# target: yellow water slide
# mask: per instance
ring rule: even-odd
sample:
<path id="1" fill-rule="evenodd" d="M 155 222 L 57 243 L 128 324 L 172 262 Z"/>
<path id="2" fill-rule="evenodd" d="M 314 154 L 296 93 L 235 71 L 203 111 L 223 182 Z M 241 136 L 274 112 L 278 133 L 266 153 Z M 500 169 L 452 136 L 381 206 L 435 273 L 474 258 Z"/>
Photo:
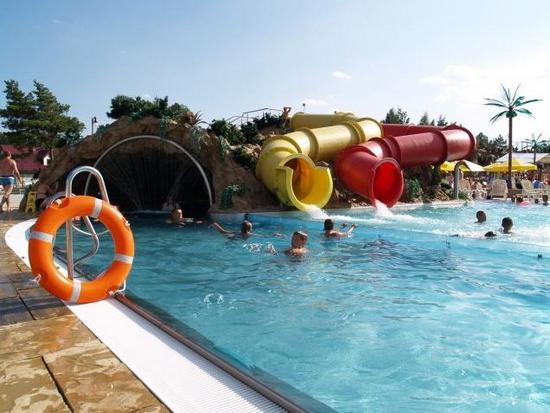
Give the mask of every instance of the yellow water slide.
<path id="1" fill-rule="evenodd" d="M 268 188 L 272 192 L 286 205 L 295 207 L 301 210 L 307 210 L 309 205 L 313 205 L 322 208 L 330 199 L 333 189 L 333 183 L 330 169 L 324 166 L 317 166 L 314 162 L 325 161 L 333 161 L 341 150 L 350 145 L 359 144 L 373 137 L 382 137 L 382 127 L 376 120 L 369 118 L 358 118 L 350 113 L 336 113 L 332 115 L 311 115 L 297 112 L 292 118 L 290 124 L 295 131 L 284 135 L 274 136 L 265 141 L 260 154 L 256 169 L 256 174 Z"/>

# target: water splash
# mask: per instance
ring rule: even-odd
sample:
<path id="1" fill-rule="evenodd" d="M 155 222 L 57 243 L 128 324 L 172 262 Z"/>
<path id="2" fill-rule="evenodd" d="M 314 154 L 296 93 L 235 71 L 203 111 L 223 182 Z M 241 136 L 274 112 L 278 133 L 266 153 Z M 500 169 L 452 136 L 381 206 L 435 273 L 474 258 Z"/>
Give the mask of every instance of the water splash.
<path id="1" fill-rule="evenodd" d="M 378 200 L 374 199 L 374 206 L 376 210 L 376 215 L 382 217 L 393 217 L 394 215 L 392 211 L 382 202 Z"/>
<path id="2" fill-rule="evenodd" d="M 318 207 L 314 205 L 306 205 L 305 210 L 306 214 L 307 212 L 308 214 L 311 219 L 318 220 L 322 220 L 330 218 L 330 217 L 325 211 Z"/>

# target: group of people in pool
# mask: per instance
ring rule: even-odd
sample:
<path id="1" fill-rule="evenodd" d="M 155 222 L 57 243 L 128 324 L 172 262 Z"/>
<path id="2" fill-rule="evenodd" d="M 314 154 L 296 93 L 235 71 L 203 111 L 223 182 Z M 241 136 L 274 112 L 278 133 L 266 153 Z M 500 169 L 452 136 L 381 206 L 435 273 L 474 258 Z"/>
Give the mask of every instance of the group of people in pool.
<path id="1" fill-rule="evenodd" d="M 308 250 L 306 246 L 309 237 L 307 233 L 302 231 L 296 231 L 292 234 L 290 247 L 283 252 L 290 256 L 303 256 L 307 254 Z M 241 225 L 240 232 L 231 231 L 224 228 L 217 222 L 214 222 L 208 226 L 214 228 L 223 235 L 231 239 L 241 239 L 245 240 L 253 235 L 253 226 L 250 221 L 244 220 Z M 357 226 L 354 224 L 350 225 L 346 230 L 341 230 L 335 229 L 334 221 L 331 219 L 324 220 L 323 236 L 328 239 L 340 239 L 350 236 Z M 192 219 L 185 219 L 181 209 L 176 207 L 172 210 L 170 219 L 166 222 L 182 226 L 188 223 L 202 223 L 202 221 L 196 221 Z M 276 252 L 271 245 L 267 251 L 274 253 Z M 346 228 L 347 224 L 343 223 L 342 229 Z"/>
<path id="2" fill-rule="evenodd" d="M 509 217 L 504 217 L 501 222 L 501 227 L 500 231 L 504 234 L 512 234 L 513 220 Z M 481 210 L 476 212 L 476 224 L 484 224 L 487 220 L 487 216 L 485 212 Z M 492 231 L 488 231 L 483 235 L 487 238 L 493 238 L 497 236 L 496 232 Z"/>
<path id="3" fill-rule="evenodd" d="M 529 205 L 529 201 L 525 200 L 521 197 L 517 197 L 516 196 L 515 201 L 517 205 L 522 206 Z M 542 205 L 545 206 L 549 206 L 549 197 L 547 194 L 543 194 L 541 198 L 542 198 Z M 535 198 L 534 201 L 535 204 L 539 204 L 540 202 L 538 198 Z"/>

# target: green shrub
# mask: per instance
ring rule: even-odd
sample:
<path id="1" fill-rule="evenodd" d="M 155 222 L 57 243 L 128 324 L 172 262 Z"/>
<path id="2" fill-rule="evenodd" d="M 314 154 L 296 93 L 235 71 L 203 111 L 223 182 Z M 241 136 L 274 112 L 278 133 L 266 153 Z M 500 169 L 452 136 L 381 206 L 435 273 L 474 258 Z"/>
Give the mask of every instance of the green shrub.
<path id="1" fill-rule="evenodd" d="M 228 209 L 233 207 L 233 203 L 232 199 L 233 195 L 243 195 L 246 193 L 246 189 L 243 185 L 234 184 L 226 187 L 222 192 L 220 203 L 220 209 Z"/>
<path id="2" fill-rule="evenodd" d="M 280 126 L 280 125 L 282 121 L 282 115 L 274 115 L 268 112 L 266 112 L 263 116 L 259 118 L 255 118 L 253 121 L 257 128 L 261 130 L 261 129 L 274 126 L 276 127 Z"/>
<path id="3" fill-rule="evenodd" d="M 439 185 L 441 183 L 442 179 L 441 175 L 440 168 L 439 166 L 434 166 L 432 170 L 430 182 L 430 185 L 435 186 Z"/>
<path id="4" fill-rule="evenodd" d="M 243 147 L 238 147 L 234 152 L 234 159 L 240 164 L 254 171 L 256 167 L 257 159 L 254 155 L 246 151 L 247 150 Z"/>
<path id="5" fill-rule="evenodd" d="M 246 143 L 254 144 L 258 144 L 259 142 L 259 137 L 258 135 L 259 133 L 257 125 L 253 122 L 247 122 L 243 124 L 242 124 L 240 129 L 244 137 Z"/>
<path id="6" fill-rule="evenodd" d="M 406 178 L 405 181 L 405 191 L 406 199 L 409 201 L 413 201 L 421 197 L 423 192 L 421 186 L 420 182 L 417 179 L 413 178 Z"/>
<path id="7" fill-rule="evenodd" d="M 227 122 L 227 121 L 223 119 L 221 120 L 213 120 L 209 127 L 209 130 L 219 137 L 223 137 L 232 145 L 236 145 L 244 143 L 245 139 L 243 134 L 239 128 L 234 125 Z"/>
<path id="8" fill-rule="evenodd" d="M 471 199 L 469 195 L 465 192 L 463 191 L 459 191 L 458 196 L 459 199 L 464 200 L 469 200 Z"/>

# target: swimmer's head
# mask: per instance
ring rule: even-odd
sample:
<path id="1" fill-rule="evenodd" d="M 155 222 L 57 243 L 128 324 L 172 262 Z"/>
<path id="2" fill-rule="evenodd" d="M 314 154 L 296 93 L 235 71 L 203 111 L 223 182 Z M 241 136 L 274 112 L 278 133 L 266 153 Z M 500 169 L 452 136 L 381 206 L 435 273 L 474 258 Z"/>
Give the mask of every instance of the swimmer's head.
<path id="1" fill-rule="evenodd" d="M 306 243 L 307 243 L 308 237 L 307 233 L 300 231 L 295 231 L 292 236 L 291 243 L 292 248 L 301 248 L 305 247 Z"/>
<path id="2" fill-rule="evenodd" d="M 334 223 L 332 219 L 326 219 L 324 222 L 324 230 L 326 231 L 330 231 L 334 229 Z"/>
<path id="3" fill-rule="evenodd" d="M 179 208 L 174 208 L 171 213 L 171 217 L 172 221 L 177 222 L 179 222 L 183 220 L 183 213 L 181 209 Z"/>
<path id="4" fill-rule="evenodd" d="M 484 211 L 480 210 L 476 213 L 477 222 L 480 223 L 482 223 L 486 221 L 487 219 L 486 213 Z"/>
<path id="5" fill-rule="evenodd" d="M 248 220 L 244 220 L 241 225 L 241 233 L 243 234 L 247 234 L 252 232 L 252 223 L 249 221 Z"/>
<path id="6" fill-rule="evenodd" d="M 487 238 L 492 238 L 497 236 L 495 232 L 491 231 L 489 231 L 484 234 L 484 236 Z"/>
<path id="7" fill-rule="evenodd" d="M 506 217 L 502 219 L 502 223 L 501 224 L 504 231 L 504 233 L 508 233 L 511 229 L 513 226 L 513 221 L 510 217 Z"/>

